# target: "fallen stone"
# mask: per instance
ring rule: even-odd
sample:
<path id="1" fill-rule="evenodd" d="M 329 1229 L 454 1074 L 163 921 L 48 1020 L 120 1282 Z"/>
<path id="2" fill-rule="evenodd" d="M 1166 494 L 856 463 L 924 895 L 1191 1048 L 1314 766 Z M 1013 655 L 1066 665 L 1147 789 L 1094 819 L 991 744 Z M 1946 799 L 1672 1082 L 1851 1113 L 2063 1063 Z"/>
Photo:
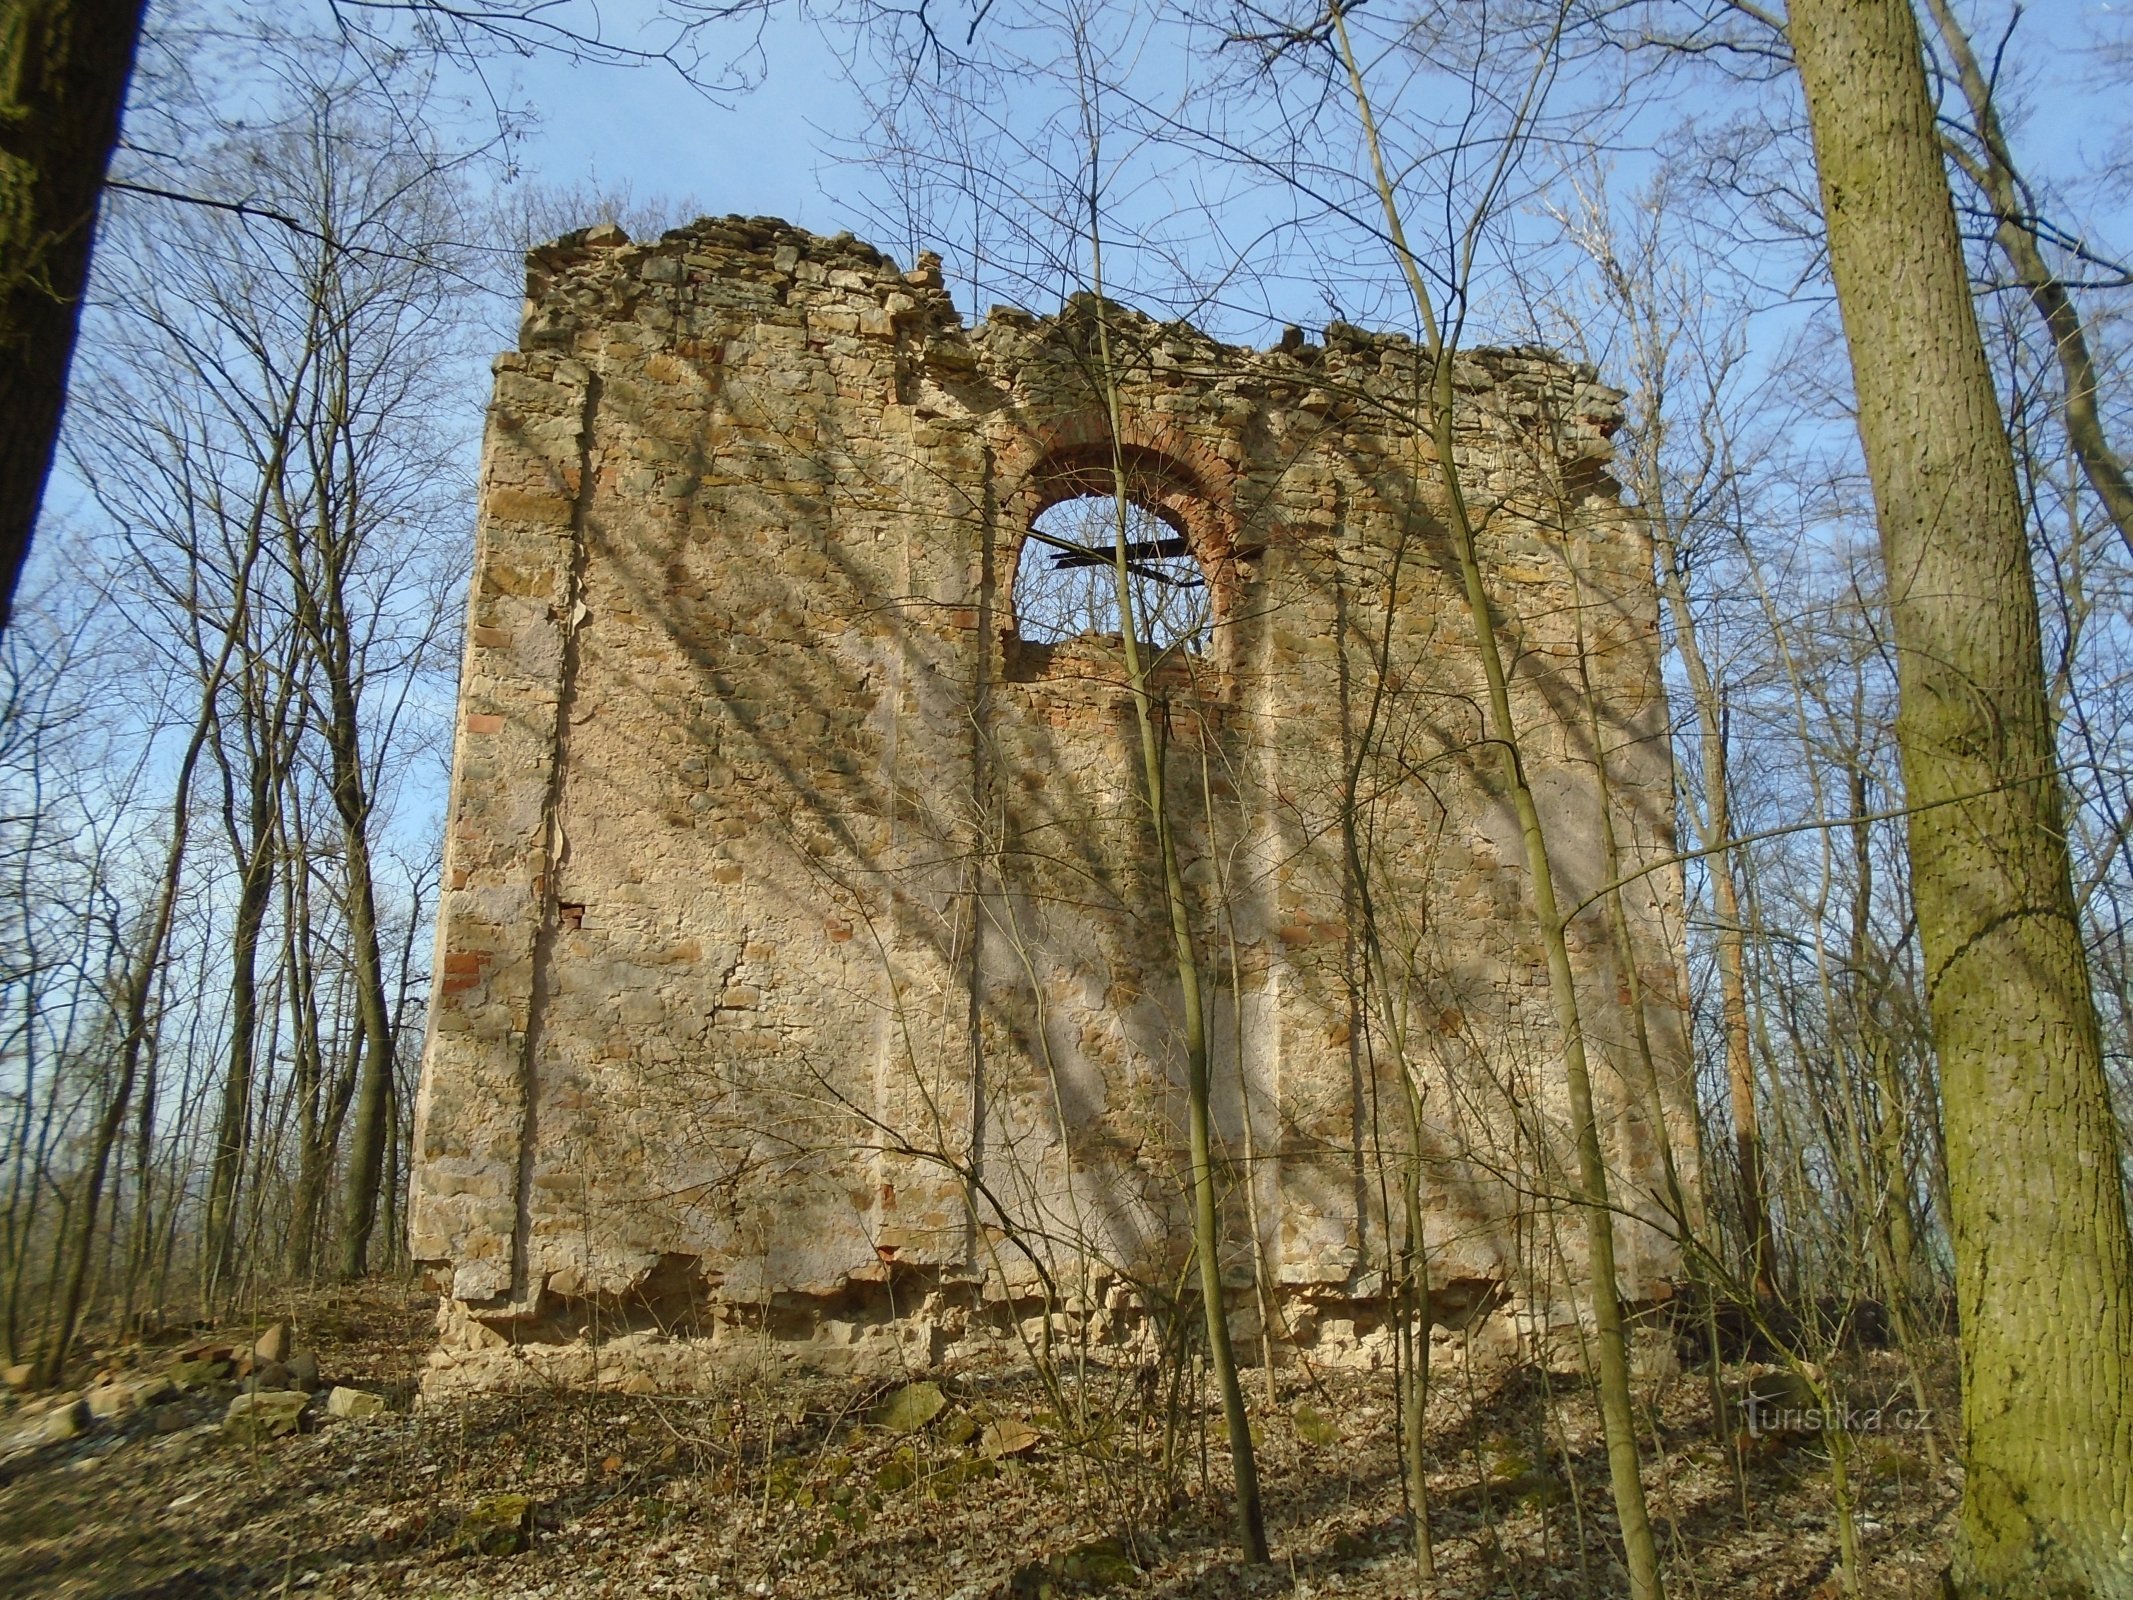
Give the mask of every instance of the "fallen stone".
<path id="1" fill-rule="evenodd" d="M 35 1364 L 25 1362 L 6 1367 L 0 1374 L 0 1382 L 4 1382 L 9 1389 L 20 1391 L 28 1389 L 34 1382 L 36 1374 Z"/>
<path id="2" fill-rule="evenodd" d="M 143 1407 L 154 1406 L 174 1398 L 179 1392 L 178 1387 L 167 1374 L 157 1374 L 137 1381 L 131 1385 L 136 1403 Z"/>
<path id="3" fill-rule="evenodd" d="M 1545 1468 L 1525 1472 L 1501 1482 L 1497 1487 L 1515 1504 L 1526 1509 L 1542 1509 L 1561 1504 L 1569 1498 L 1568 1491 L 1560 1479 Z"/>
<path id="4" fill-rule="evenodd" d="M 1002 1418 L 986 1426 L 980 1437 L 978 1449 L 981 1455 L 994 1460 L 1024 1454 L 1036 1448 L 1040 1441 L 1039 1432 L 1027 1423 L 1015 1418 Z"/>
<path id="5" fill-rule="evenodd" d="M 461 1548 L 472 1553 L 494 1556 L 515 1554 L 526 1549 L 532 1527 L 533 1500 L 523 1494 L 502 1494 L 477 1502 L 463 1517 L 458 1541 Z"/>
<path id="6" fill-rule="evenodd" d="M 1629 1366 L 1632 1379 L 1642 1384 L 1658 1387 L 1670 1384 L 1680 1376 L 1682 1369 L 1671 1331 L 1639 1328 L 1632 1335 L 1629 1351 Z"/>
<path id="7" fill-rule="evenodd" d="M 1299 1401 L 1292 1413 L 1292 1419 L 1299 1440 L 1308 1445 L 1324 1448 L 1339 1445 L 1340 1431 L 1336 1422 L 1307 1401 Z"/>
<path id="8" fill-rule="evenodd" d="M 1061 1593 L 1100 1593 L 1134 1583 L 1141 1575 L 1122 1543 L 1115 1539 L 1100 1539 L 1042 1561 L 1029 1562 L 1012 1574 L 1007 1591 L 1016 1600 L 1047 1600 Z"/>
<path id="9" fill-rule="evenodd" d="M 868 1416 L 870 1421 L 893 1432 L 910 1433 L 923 1428 L 947 1406 L 946 1398 L 939 1386 L 931 1381 L 906 1385 L 892 1392 L 876 1405 Z"/>
<path id="10" fill-rule="evenodd" d="M 291 1380 L 296 1386 L 308 1391 L 314 1391 L 322 1387 L 319 1363 L 315 1352 L 307 1348 L 297 1350 L 289 1359 L 286 1364 Z"/>
<path id="11" fill-rule="evenodd" d="M 259 1390 L 281 1390 L 293 1387 L 293 1376 L 290 1369 L 280 1361 L 264 1361 L 254 1368 L 250 1381 Z"/>
<path id="12" fill-rule="evenodd" d="M 1787 1436 L 1821 1432 L 1822 1403 L 1813 1385 L 1804 1377 L 1786 1368 L 1760 1374 L 1751 1379 L 1742 1400 L 1743 1421 L 1751 1434 Z"/>
<path id="13" fill-rule="evenodd" d="M 138 1402 L 132 1387 L 120 1381 L 96 1385 L 86 1392 L 84 1399 L 92 1416 L 99 1418 L 110 1418 L 120 1416 L 135 1409 Z"/>
<path id="14" fill-rule="evenodd" d="M 256 1359 L 263 1364 L 280 1364 L 286 1360 L 290 1349 L 290 1334 L 287 1324 L 278 1322 L 268 1327 L 260 1336 L 252 1349 Z"/>
<path id="15" fill-rule="evenodd" d="M 60 1442 L 78 1437 L 91 1425 L 92 1417 L 86 1405 L 78 1398 L 72 1398 L 55 1405 L 44 1414 L 41 1425 L 41 1435 L 45 1442 Z"/>
<path id="16" fill-rule="evenodd" d="M 192 1359 L 179 1362 L 168 1370 L 168 1379 L 179 1391 L 189 1391 L 209 1386 L 227 1379 L 231 1371 L 231 1362 L 226 1358 Z"/>
<path id="17" fill-rule="evenodd" d="M 300 1392 L 263 1390 L 236 1396 L 224 1417 L 223 1428 L 226 1435 L 240 1442 L 257 1443 L 296 1432 L 300 1429 L 302 1414 L 310 1398 Z"/>
<path id="18" fill-rule="evenodd" d="M 1116 1538 L 1103 1538 L 1081 1545 L 1060 1559 L 1059 1571 L 1068 1580 L 1085 1584 L 1100 1590 L 1132 1583 L 1141 1575 L 1122 1542 Z"/>
<path id="19" fill-rule="evenodd" d="M 356 1419 L 382 1414 L 386 1407 L 384 1397 L 371 1392 L 343 1386 L 335 1386 L 327 1395 L 326 1405 L 328 1413 L 334 1417 Z"/>
<path id="20" fill-rule="evenodd" d="M 147 1419 L 153 1431 L 161 1434 L 176 1433 L 189 1425 L 189 1415 L 186 1407 L 171 1402 L 152 1407 L 147 1413 Z"/>

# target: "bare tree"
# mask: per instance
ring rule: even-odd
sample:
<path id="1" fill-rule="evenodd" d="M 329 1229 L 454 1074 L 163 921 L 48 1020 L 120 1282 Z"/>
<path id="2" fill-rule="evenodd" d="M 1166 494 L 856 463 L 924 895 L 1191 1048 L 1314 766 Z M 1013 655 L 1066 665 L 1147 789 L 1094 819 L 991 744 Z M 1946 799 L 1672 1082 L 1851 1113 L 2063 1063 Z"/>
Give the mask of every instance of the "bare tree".
<path id="1" fill-rule="evenodd" d="M 86 355 L 98 380 L 74 418 L 74 469 L 95 500 L 76 537 L 82 564 L 101 570 L 140 658 L 159 663 L 181 690 L 169 727 L 116 706 L 107 724 L 173 783 L 147 888 L 122 920 L 128 955 L 113 1004 L 115 1044 L 71 1187 L 55 1339 L 42 1352 L 54 1375 L 95 1289 L 91 1264 L 107 1213 L 105 1172 L 118 1171 L 125 1248 L 115 1257 L 121 1303 L 160 1293 L 179 1238 L 197 1242 L 201 1294 L 214 1298 L 257 1274 L 256 1242 L 269 1193 L 295 1200 L 287 1250 L 298 1271 L 312 1271 L 328 1185 L 342 1177 L 337 1266 L 362 1270 L 383 1183 L 399 1171 L 404 1033 L 422 903 L 401 907 L 377 863 L 421 859 L 430 847 L 395 836 L 407 758 L 437 740 L 418 692 L 451 665 L 438 643 L 453 606 L 464 465 L 437 413 L 475 379 L 466 343 L 483 311 L 459 158 L 422 132 L 420 83 L 337 75 L 330 54 L 274 84 L 281 112 L 242 130 L 205 131 L 182 151 L 193 172 L 241 179 L 275 218 L 134 199 L 118 212 Z M 228 870 L 199 848 L 201 810 L 219 815 Z M 288 1119 L 301 1131 L 286 1151 L 268 1133 Z M 193 1107 L 213 1094 L 220 1109 L 206 1120 Z"/>
<path id="2" fill-rule="evenodd" d="M 2102 255 L 2094 244 L 2053 224 L 2039 195 L 2017 166 L 1990 77 L 1948 0 L 1925 0 L 1940 49 L 1945 51 L 1967 115 L 1967 126 L 1944 128 L 1943 150 L 1981 195 L 1996 245 L 2047 336 L 2062 381 L 2063 429 L 2083 476 L 2129 553 L 2133 553 L 2133 486 L 2122 455 L 2112 445 L 2102 418 L 2100 373 L 2087 324 L 2066 275 L 2047 260 L 2047 247 L 2072 259 L 2074 269 L 2101 287 L 2133 286 L 2133 267 Z"/>
<path id="3" fill-rule="evenodd" d="M 0 12 L 0 123 L 17 130 L 0 147 L 0 489 L 0 627 L 29 549 L 55 447 L 98 213 L 143 32 L 145 0 L 10 0 Z M 765 0 L 665 0 L 631 27 L 616 27 L 592 3 L 504 0 L 468 7 L 417 0 L 359 0 L 332 9 L 337 41 L 388 73 L 415 53 L 429 60 L 473 66 L 496 53 L 554 52 L 568 59 L 658 67 L 709 94 L 738 93 L 750 83 L 753 42 L 745 33 L 727 40 L 723 26 L 765 12 Z M 272 210 L 241 186 L 221 195 L 165 186 L 157 194 L 258 215 Z"/>

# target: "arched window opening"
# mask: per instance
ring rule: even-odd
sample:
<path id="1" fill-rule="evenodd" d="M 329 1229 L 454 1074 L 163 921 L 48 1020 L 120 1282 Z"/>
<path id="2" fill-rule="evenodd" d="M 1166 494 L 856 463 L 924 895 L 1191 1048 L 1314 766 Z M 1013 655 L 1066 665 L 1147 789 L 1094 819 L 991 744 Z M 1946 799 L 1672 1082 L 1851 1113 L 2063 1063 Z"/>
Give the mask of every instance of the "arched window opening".
<path id="1" fill-rule="evenodd" d="M 1115 573 L 1117 510 L 1113 496 L 1091 495 L 1059 501 L 1036 516 L 1019 558 L 1013 600 L 1018 636 L 1031 643 L 1053 644 L 1084 636 L 1117 636 L 1121 631 Z M 1197 655 L 1206 649 L 1213 620 L 1211 595 L 1206 576 L 1183 533 L 1150 508 L 1127 503 L 1126 548 L 1134 637 L 1159 650 L 1180 649 Z"/>

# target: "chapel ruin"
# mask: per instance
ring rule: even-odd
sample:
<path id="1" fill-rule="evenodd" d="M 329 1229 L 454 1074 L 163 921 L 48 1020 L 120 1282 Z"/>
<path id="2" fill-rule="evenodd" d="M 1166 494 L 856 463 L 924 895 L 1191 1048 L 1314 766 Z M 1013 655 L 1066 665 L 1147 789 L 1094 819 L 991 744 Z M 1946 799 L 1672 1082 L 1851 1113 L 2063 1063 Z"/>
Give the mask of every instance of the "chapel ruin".
<path id="1" fill-rule="evenodd" d="M 1582 1262 L 1559 1053 L 1516 826 L 1504 795 L 1433 456 L 1416 425 L 1429 361 L 1409 340 L 1339 325 L 1254 352 L 1081 295 L 1051 318 L 1003 308 L 966 329 L 930 256 L 908 272 L 863 243 L 732 217 L 635 245 L 607 226 L 533 252 L 520 349 L 495 362 L 411 1203 L 412 1246 L 447 1294 L 432 1387 L 533 1379 L 685 1388 L 725 1360 L 906 1368 L 1001 1344 L 1041 1316 L 1100 1346 L 1134 1349 L 1177 1290 L 1190 1251 L 1178 986 L 1117 623 L 1049 637 L 1034 622 L 1036 574 L 1076 565 L 1071 541 L 1030 533 L 1058 504 L 1125 491 L 1156 535 L 1135 551 L 1202 610 L 1156 671 L 1168 790 L 1207 998 L 1238 1351 L 1369 1363 L 1384 1353 L 1389 1274 L 1402 1248 L 1403 1072 L 1422 1094 L 1427 1256 L 1440 1324 L 1509 1341 L 1575 1316 Z M 1624 879 L 1619 921 L 1604 896 L 1571 922 L 1615 1198 L 1624 1296 L 1661 1300 L 1679 1261 L 1658 1222 L 1666 1144 L 1692 1182 L 1678 874 L 1671 851 L 1670 759 L 1649 546 L 1608 475 L 1621 395 L 1548 351 L 1461 352 L 1459 448 L 1526 748 L 1569 908 Z"/>

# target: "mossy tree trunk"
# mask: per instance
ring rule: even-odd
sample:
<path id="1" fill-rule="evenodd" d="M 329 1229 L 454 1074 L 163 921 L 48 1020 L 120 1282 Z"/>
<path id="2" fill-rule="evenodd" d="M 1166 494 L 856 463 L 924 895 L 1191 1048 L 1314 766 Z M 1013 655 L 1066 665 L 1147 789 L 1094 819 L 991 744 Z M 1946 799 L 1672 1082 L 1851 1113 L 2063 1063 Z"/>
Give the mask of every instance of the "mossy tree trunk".
<path id="1" fill-rule="evenodd" d="M 5 623 L 36 520 L 57 434 L 104 175 L 117 138 L 122 107 L 146 0 L 0 0 L 0 626 Z"/>
<path id="2" fill-rule="evenodd" d="M 1835 279 L 1852 359 L 1861 434 L 1877 504 L 1899 673 L 1898 736 L 1907 795 L 1913 883 L 1942 1088 L 1961 1340 L 1967 1476 L 1951 1586 L 1961 1596 L 2133 1596 L 2133 1243 L 2128 1236 L 2117 1128 L 2111 1112 L 2069 866 L 2025 523 L 2012 458 L 1974 313 L 1914 15 L 1906 0 L 1793 0 L 1790 29 L 1809 109 Z"/>

